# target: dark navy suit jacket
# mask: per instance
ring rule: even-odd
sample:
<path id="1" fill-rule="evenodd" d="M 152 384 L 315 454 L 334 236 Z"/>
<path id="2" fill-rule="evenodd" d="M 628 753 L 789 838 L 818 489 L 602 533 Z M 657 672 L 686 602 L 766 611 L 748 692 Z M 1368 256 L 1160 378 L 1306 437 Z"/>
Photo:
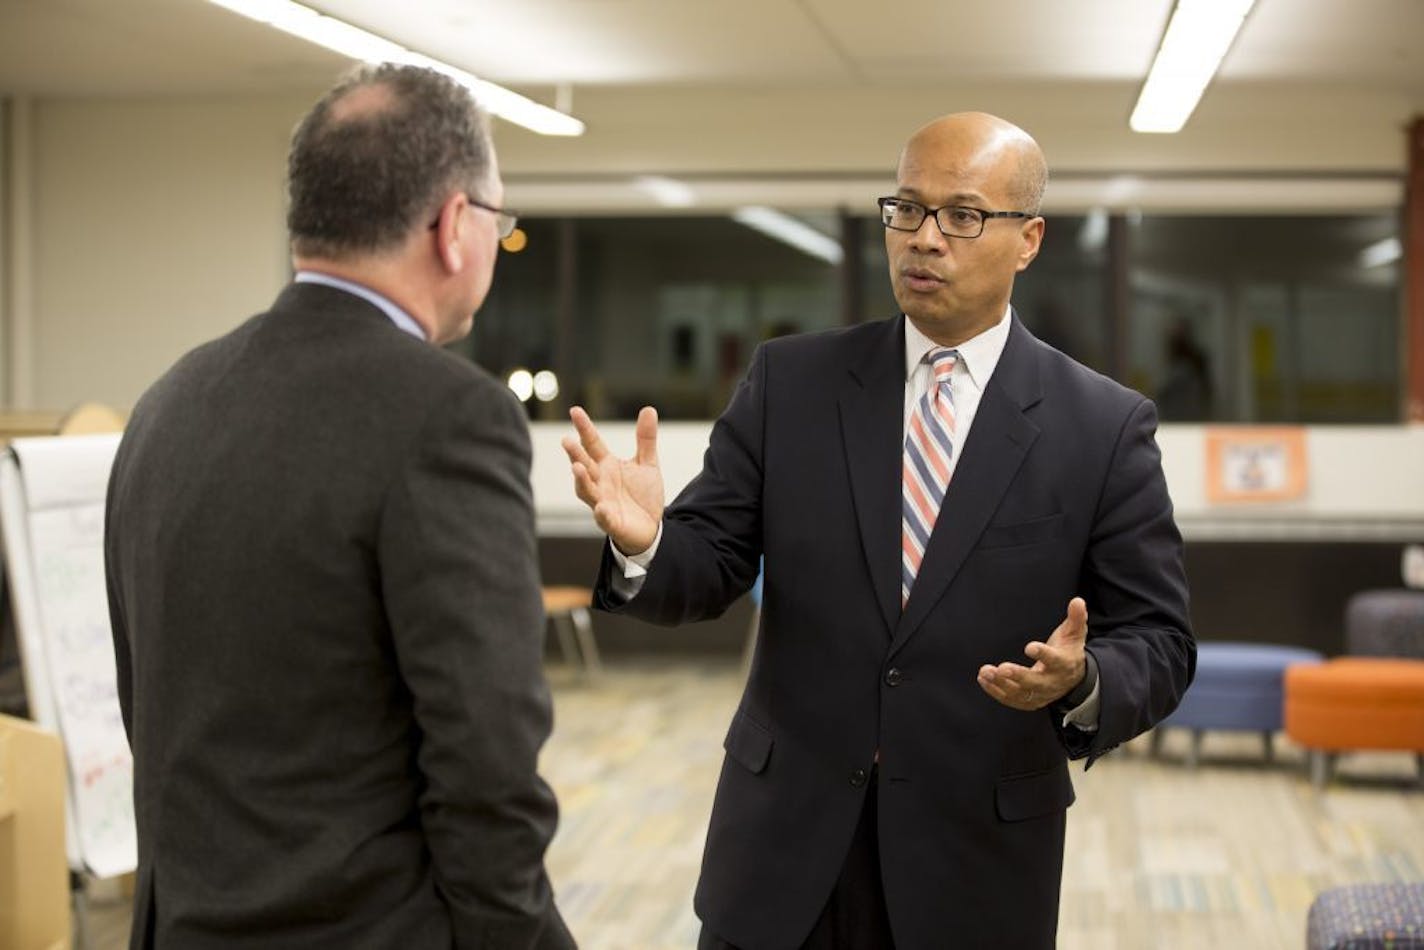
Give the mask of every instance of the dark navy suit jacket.
<path id="1" fill-rule="evenodd" d="M 661 544 L 639 594 L 623 604 L 609 587 L 612 557 L 606 555 L 598 588 L 601 606 L 669 625 L 716 616 L 749 587 L 765 554 L 762 625 L 748 684 L 725 739 L 726 754 L 710 824 L 695 908 L 712 932 L 746 950 L 796 948 L 814 923 L 842 866 L 878 752 L 879 826 L 883 883 L 898 950 L 1054 946 L 1066 811 L 1073 799 L 1067 758 L 1095 758 L 1153 725 L 1175 708 L 1195 668 L 1182 550 L 1154 439 L 1156 416 L 1150 401 L 1076 363 L 1033 337 L 1015 315 L 1003 355 L 983 394 L 909 600 L 900 604 L 901 473 L 904 384 L 903 318 L 765 343 L 712 434 L 703 470 L 667 510 Z M 1088 602 L 1090 648 L 1100 669 L 1100 728 L 1092 735 L 1061 724 L 1061 710 L 1017 711 L 994 702 L 975 682 L 981 664 L 1025 660 L 1024 645 L 1049 636 L 1077 594 Z"/>

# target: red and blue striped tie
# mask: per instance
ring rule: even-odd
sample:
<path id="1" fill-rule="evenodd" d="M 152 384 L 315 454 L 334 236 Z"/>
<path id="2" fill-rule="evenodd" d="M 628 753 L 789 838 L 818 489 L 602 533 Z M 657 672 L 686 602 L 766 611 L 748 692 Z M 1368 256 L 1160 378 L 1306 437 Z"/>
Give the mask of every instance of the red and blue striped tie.
<path id="1" fill-rule="evenodd" d="M 933 379 L 923 396 L 915 404 L 906 433 L 903 468 L 902 599 L 902 606 L 907 601 L 940 509 L 949 481 L 955 423 L 951 384 L 951 375 L 958 357 L 956 349 L 934 348 L 924 358 L 932 367 Z"/>

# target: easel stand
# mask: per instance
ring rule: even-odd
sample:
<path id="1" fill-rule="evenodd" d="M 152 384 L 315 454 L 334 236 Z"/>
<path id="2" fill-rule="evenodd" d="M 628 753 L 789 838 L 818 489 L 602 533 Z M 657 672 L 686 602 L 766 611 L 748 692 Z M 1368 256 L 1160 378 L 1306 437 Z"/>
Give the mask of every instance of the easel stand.
<path id="1" fill-rule="evenodd" d="M 88 876 L 81 872 L 70 870 L 70 883 L 72 895 L 73 929 L 74 950 L 91 950 L 90 932 L 88 918 Z"/>

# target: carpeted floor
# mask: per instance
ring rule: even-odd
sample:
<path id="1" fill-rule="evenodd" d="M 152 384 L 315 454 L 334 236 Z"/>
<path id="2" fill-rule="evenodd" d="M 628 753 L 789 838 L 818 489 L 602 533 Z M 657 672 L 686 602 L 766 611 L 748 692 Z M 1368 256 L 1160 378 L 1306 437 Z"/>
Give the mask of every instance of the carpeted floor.
<path id="1" fill-rule="evenodd" d="M 1306 780 L 1301 752 L 1279 738 L 1275 764 L 1264 763 L 1258 735 L 1207 734 L 1199 768 L 1185 768 L 1188 734 L 1169 731 L 1159 760 L 1148 757 L 1146 738 L 1105 759 L 1086 774 L 1073 767 L 1078 799 L 1070 811 L 1059 942 L 1061 950 L 1171 948 L 1298 948 L 1303 946 L 1306 910 L 1318 890 L 1339 884 L 1369 881 L 1424 880 L 1424 800 L 1411 754 L 1372 753 L 1344 756 L 1331 786 L 1317 793 Z M 739 697 L 739 671 L 731 660 L 612 663 L 603 680 L 590 684 L 555 668 L 556 727 L 543 759 L 543 772 L 559 794 L 563 819 L 547 860 L 562 912 L 582 946 L 594 950 L 650 950 L 694 947 L 698 926 L 690 904 L 727 723 Z M 125 947 L 129 913 L 121 900 L 96 898 L 89 903 L 90 945 L 96 950 Z"/>

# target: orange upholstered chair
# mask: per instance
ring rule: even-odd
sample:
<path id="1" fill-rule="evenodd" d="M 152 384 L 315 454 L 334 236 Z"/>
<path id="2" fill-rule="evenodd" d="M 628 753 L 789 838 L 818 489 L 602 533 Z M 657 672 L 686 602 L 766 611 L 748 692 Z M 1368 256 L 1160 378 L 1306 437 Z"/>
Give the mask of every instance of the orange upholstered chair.
<path id="1" fill-rule="evenodd" d="M 1415 752 L 1421 776 L 1424 780 L 1424 660 L 1374 657 L 1341 657 L 1322 664 L 1293 666 L 1286 670 L 1284 723 L 1287 736 L 1310 752 L 1312 778 L 1318 786 L 1326 782 L 1335 754 L 1353 750 L 1401 750 Z"/>

